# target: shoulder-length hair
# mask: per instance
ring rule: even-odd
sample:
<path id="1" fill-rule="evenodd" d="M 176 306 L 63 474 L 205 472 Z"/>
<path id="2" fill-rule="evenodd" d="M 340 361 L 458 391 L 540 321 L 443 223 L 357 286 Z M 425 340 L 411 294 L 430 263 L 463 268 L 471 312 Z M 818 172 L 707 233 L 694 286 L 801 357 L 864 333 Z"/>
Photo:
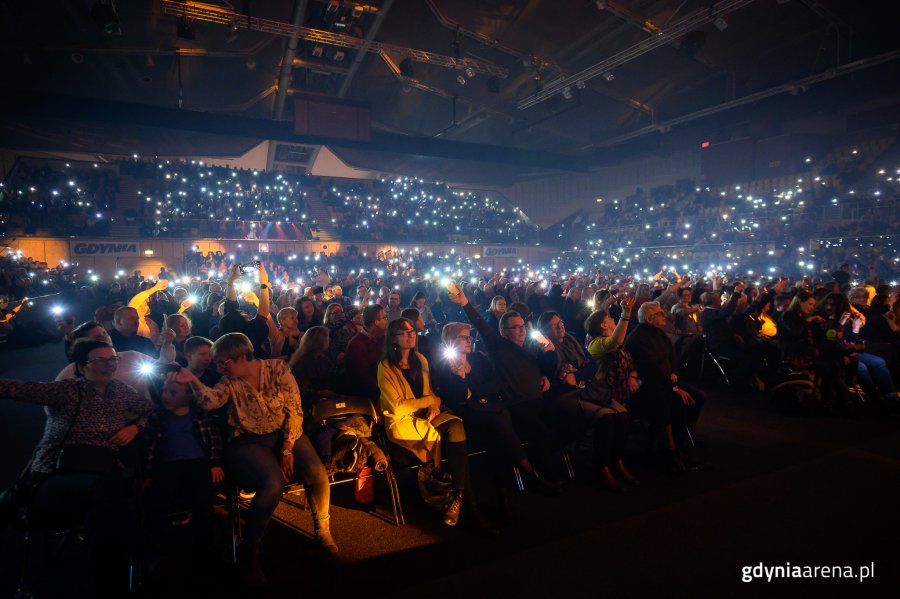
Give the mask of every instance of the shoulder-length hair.
<path id="1" fill-rule="evenodd" d="M 325 345 L 329 338 L 329 332 L 326 326 L 314 326 L 309 329 L 303 334 L 298 347 L 291 356 L 288 365 L 293 370 L 309 356 L 318 352 L 324 352 Z"/>
<path id="2" fill-rule="evenodd" d="M 401 352 L 399 346 L 396 342 L 396 337 L 404 325 L 408 325 L 415 332 L 415 324 L 408 319 L 402 317 L 390 322 L 387 326 L 385 338 L 385 350 L 382 358 L 391 365 L 399 368 L 401 357 Z M 409 376 L 414 380 L 419 379 L 422 375 L 421 370 L 422 370 L 418 352 L 412 350 L 408 359 L 409 365 Z"/>

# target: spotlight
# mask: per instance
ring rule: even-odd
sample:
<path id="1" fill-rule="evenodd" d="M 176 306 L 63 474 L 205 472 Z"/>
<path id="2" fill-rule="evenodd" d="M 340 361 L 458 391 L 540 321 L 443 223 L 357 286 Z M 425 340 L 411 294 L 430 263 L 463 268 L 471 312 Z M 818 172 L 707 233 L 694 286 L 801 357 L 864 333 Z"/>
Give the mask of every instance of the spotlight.
<path id="1" fill-rule="evenodd" d="M 458 83 L 462 86 L 466 85 L 467 79 L 461 74 L 456 77 Z"/>
<path id="2" fill-rule="evenodd" d="M 468 78 L 474 78 L 475 76 L 475 72 L 473 68 L 469 66 L 465 68 L 465 73 Z"/>
<path id="3" fill-rule="evenodd" d="M 562 91 L 562 95 L 564 99 L 569 100 L 572 98 L 572 92 L 571 87 L 567 86 Z"/>
<path id="4" fill-rule="evenodd" d="M 724 18 L 720 16 L 720 17 L 716 18 L 713 23 L 719 31 L 724 31 L 728 26 L 728 22 Z"/>
<path id="5" fill-rule="evenodd" d="M 583 81 L 580 81 L 576 82 L 576 88 L 580 90 L 582 90 L 586 88 L 586 83 Z"/>
<path id="6" fill-rule="evenodd" d="M 613 73 L 611 71 L 607 71 L 602 74 L 603 78 L 607 81 L 613 81 L 615 77 Z"/>

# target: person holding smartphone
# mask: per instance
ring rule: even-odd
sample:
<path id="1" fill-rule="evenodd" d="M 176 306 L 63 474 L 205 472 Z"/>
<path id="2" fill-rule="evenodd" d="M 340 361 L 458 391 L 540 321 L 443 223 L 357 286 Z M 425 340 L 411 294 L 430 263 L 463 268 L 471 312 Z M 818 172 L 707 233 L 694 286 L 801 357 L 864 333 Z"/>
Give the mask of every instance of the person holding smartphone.
<path id="1" fill-rule="evenodd" d="M 554 433 L 547 420 L 547 405 L 544 401 L 544 393 L 550 389 L 550 377 L 554 376 L 557 366 L 556 348 L 548 341 L 540 346 L 527 342 L 527 332 L 526 321 L 518 311 L 510 310 L 503 314 L 499 323 L 499 329 L 492 329 L 472 305 L 461 289 L 454 285 L 449 287 L 448 294 L 451 302 L 460 306 L 469 320 L 475 327 L 484 341 L 488 354 L 493 362 L 503 404 L 509 411 L 516 431 L 520 438 L 529 443 L 535 467 L 546 477 L 553 472 Z"/>

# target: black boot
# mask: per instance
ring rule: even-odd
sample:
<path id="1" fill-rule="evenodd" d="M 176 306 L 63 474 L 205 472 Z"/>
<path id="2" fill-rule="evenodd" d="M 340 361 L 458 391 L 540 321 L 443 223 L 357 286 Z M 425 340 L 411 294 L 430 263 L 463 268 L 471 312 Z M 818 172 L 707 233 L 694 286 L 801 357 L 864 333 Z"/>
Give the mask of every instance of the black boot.
<path id="1" fill-rule="evenodd" d="M 467 490 L 465 504 L 465 522 L 482 535 L 492 537 L 498 536 L 501 533 L 499 527 L 481 511 L 476 501 L 469 491 Z"/>
<path id="2" fill-rule="evenodd" d="M 535 469 L 530 472 L 523 473 L 523 479 L 526 488 L 530 490 L 546 497 L 551 497 L 558 496 L 560 492 L 560 486 L 556 483 L 550 481 L 540 475 Z"/>
<path id="3" fill-rule="evenodd" d="M 237 562 L 238 567 L 243 580 L 249 587 L 256 588 L 261 588 L 267 586 L 267 580 L 260 563 L 260 548 L 261 542 L 248 542 L 242 543 L 238 549 Z"/>

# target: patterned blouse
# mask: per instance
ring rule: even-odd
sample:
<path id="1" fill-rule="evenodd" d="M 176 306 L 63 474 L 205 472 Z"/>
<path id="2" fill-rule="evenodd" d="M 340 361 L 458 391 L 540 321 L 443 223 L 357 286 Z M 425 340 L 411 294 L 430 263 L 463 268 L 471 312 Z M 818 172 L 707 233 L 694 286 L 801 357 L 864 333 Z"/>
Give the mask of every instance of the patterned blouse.
<path id="1" fill-rule="evenodd" d="M 200 407 L 210 411 L 228 404 L 228 422 L 236 435 L 247 433 L 263 435 L 279 430 L 283 431 L 286 441 L 292 443 L 302 435 L 303 412 L 301 406 L 300 392 L 295 379 L 286 363 L 281 360 L 261 360 L 259 392 L 241 379 L 230 379 L 225 377 L 213 388 L 206 388 L 196 394 L 197 402 Z"/>
<path id="2" fill-rule="evenodd" d="M 27 382 L 0 380 L 0 397 L 28 402 L 45 406 L 47 414 L 43 435 L 37 446 L 31 470 L 35 472 L 50 473 L 54 471 L 58 454 L 63 441 L 67 444 L 84 444 L 119 449 L 108 441 L 121 429 L 152 413 L 154 408 L 151 402 L 129 386 L 117 380 L 110 381 L 103 395 L 82 378 L 52 382 Z M 79 395 L 82 403 L 68 437 L 65 437 L 79 402 Z"/>

